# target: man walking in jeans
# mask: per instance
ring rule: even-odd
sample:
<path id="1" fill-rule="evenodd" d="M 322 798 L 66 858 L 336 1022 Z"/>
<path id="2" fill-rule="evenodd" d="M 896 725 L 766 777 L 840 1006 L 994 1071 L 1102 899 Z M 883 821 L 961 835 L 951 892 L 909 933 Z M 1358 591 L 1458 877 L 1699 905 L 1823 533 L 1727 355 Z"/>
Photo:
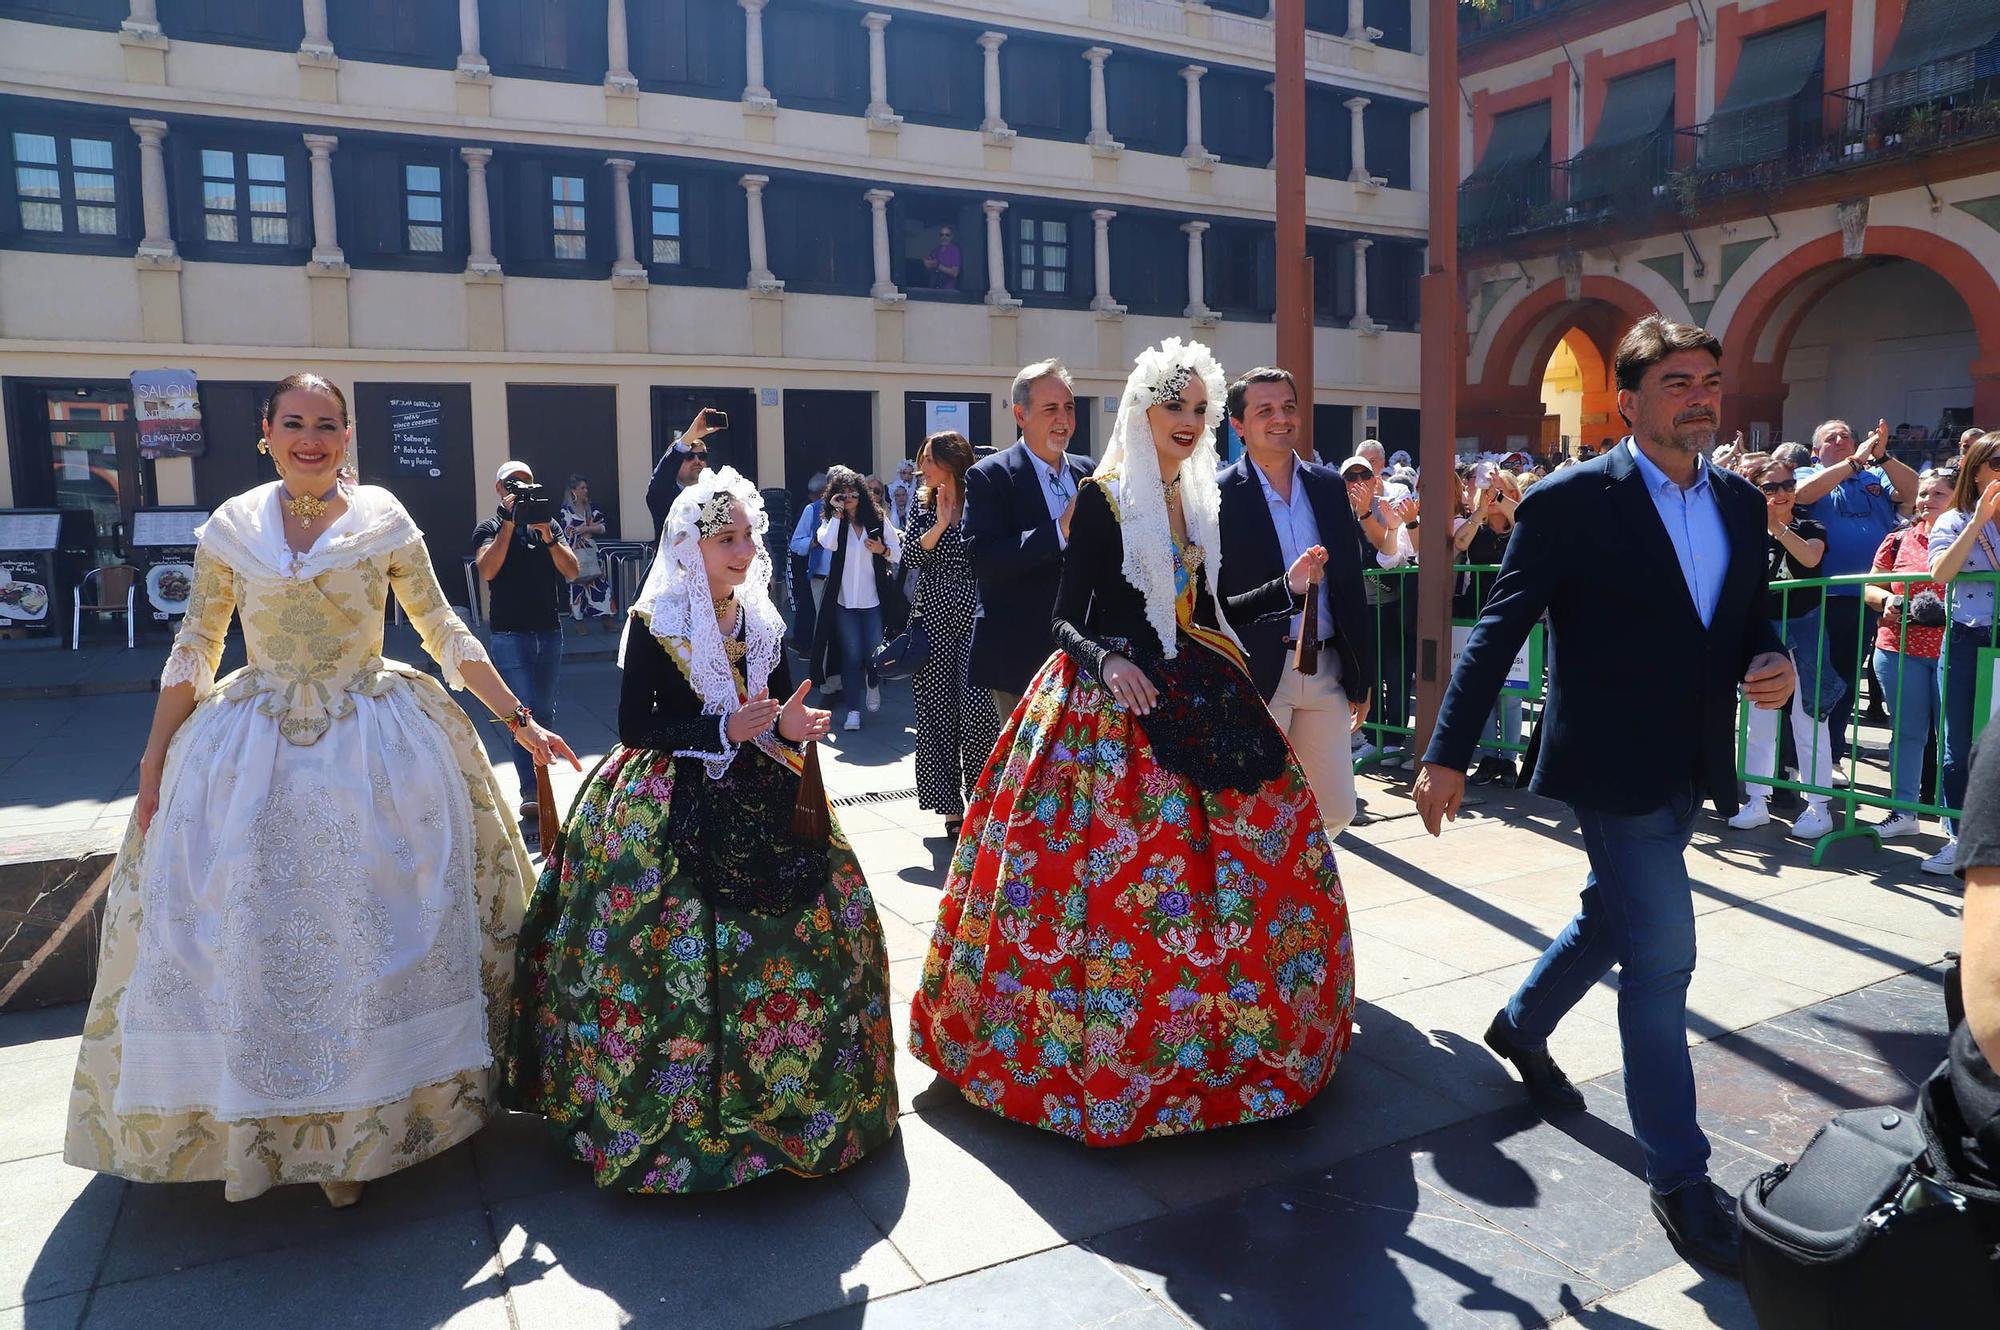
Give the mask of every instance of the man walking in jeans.
<path id="1" fill-rule="evenodd" d="M 1722 385 L 1720 343 L 1703 329 L 1648 316 L 1628 332 L 1615 353 L 1617 402 L 1632 434 L 1600 457 L 1556 472 L 1523 498 L 1500 573 L 1453 676 L 1416 784 L 1415 801 L 1432 834 L 1460 807 L 1468 767 L 1515 655 L 1545 611 L 1550 621 L 1549 683 L 1533 789 L 1574 807 L 1590 864 L 1579 911 L 1493 1021 L 1485 1042 L 1518 1069 L 1530 1097 L 1545 1110 L 1581 1110 L 1585 1100 L 1552 1060 L 1546 1043 L 1563 1016 L 1616 964 L 1626 1095 L 1657 1218 L 1683 1257 L 1729 1274 L 1737 1269 L 1737 1231 L 1732 1204 L 1707 1176 L 1709 1144 L 1696 1119 L 1696 1090 L 1687 1044 L 1686 997 L 1696 958 L 1695 921 L 1684 855 L 1703 796 L 1728 814 L 1737 808 L 1734 720 L 1738 687 L 1761 708 L 1782 708 L 1795 686 L 1792 665 L 1771 625 L 1765 599 L 1766 505 L 1754 486 L 1711 465 Z"/>
<path id="2" fill-rule="evenodd" d="M 545 728 L 554 723 L 562 646 L 558 607 L 564 587 L 579 571 L 577 557 L 547 519 L 525 528 L 514 520 L 515 497 L 506 488 L 510 476 L 532 483 L 534 474 L 524 462 L 506 461 L 495 474 L 495 488 L 500 500 L 494 516 L 476 527 L 472 542 L 479 572 L 488 586 L 491 660 L 507 685 Z M 535 770 L 532 755 L 519 744 L 509 744 L 509 750 L 520 784 L 520 817 L 525 820 L 537 818 Z"/>

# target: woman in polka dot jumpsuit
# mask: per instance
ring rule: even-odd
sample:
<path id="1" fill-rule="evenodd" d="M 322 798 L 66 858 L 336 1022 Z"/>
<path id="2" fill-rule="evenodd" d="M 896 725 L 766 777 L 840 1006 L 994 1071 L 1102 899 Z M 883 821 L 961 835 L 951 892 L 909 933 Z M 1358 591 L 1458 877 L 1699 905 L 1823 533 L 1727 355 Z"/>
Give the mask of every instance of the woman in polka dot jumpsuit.
<path id="1" fill-rule="evenodd" d="M 945 431 L 928 436 L 916 458 L 925 482 L 904 541 L 904 561 L 918 572 L 915 613 L 923 619 L 933 645 L 929 660 L 913 677 L 917 740 L 916 771 L 921 808 L 946 815 L 948 829 L 955 833 L 963 817 L 965 802 L 998 738 L 999 722 L 989 691 L 970 685 L 969 670 L 973 623 L 978 604 L 977 587 L 967 556 L 963 532 L 965 474 L 976 459 L 970 443 L 957 432 Z"/>

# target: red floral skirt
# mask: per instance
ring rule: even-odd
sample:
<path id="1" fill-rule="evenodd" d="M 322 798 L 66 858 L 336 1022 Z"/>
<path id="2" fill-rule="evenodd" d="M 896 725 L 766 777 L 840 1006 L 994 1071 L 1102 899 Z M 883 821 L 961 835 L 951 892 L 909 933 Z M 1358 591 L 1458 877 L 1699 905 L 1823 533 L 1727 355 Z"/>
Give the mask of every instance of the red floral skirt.
<path id="1" fill-rule="evenodd" d="M 911 1050 L 978 1106 L 1100 1147 L 1283 1116 L 1298 1109 L 1327 1083 L 1351 1039 L 1355 973 L 1344 895 L 1310 787 L 1294 759 L 1256 790 L 1207 792 L 1157 763 L 1140 720 L 1116 704 L 1100 683 L 1059 652 L 1045 665 L 1002 735 L 976 789 L 953 861 L 912 1015 Z"/>

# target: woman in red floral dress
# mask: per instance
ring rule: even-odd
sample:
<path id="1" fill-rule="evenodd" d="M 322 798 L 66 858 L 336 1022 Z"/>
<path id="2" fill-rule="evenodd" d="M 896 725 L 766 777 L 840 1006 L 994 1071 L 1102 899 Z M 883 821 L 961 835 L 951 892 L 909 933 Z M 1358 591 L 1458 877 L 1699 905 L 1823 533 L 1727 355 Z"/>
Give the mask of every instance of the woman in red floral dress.
<path id="1" fill-rule="evenodd" d="M 1053 627 L 1058 646 L 1002 734 L 969 806 L 912 1015 L 911 1049 L 982 1108 L 1101 1147 L 1283 1116 L 1299 1109 L 1328 1081 L 1351 1036 L 1354 971 L 1344 896 L 1311 789 L 1250 679 L 1231 624 L 1293 614 L 1326 559 L 1324 549 L 1307 550 L 1285 576 L 1225 604 L 1219 617 L 1212 594 L 1220 558 L 1213 432 L 1222 412 L 1223 374 L 1205 346 L 1172 339 L 1141 356 L 1126 386 L 1106 457 L 1075 501 Z"/>

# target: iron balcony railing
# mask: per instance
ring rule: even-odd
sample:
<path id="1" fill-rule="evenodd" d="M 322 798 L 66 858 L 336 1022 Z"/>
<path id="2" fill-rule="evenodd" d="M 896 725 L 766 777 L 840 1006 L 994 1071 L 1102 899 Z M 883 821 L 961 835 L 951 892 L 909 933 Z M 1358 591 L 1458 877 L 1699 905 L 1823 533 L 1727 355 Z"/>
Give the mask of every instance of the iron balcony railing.
<path id="1" fill-rule="evenodd" d="M 1461 0 L 1458 10 L 1458 35 L 1462 44 L 1474 43 L 1528 26 L 1536 22 L 1582 6 L 1591 0 L 1486 0 L 1485 4 Z"/>
<path id="2" fill-rule="evenodd" d="M 1732 198 L 1770 192 L 1822 175 L 2000 139 L 2000 41 L 1907 71 L 1792 101 L 1714 117 L 1702 125 L 1663 132 L 1639 145 L 1587 150 L 1563 162 L 1532 164 L 1464 182 L 1460 192 L 1460 246 L 1469 249 L 1517 238 L 1676 215 L 1689 216 Z"/>

